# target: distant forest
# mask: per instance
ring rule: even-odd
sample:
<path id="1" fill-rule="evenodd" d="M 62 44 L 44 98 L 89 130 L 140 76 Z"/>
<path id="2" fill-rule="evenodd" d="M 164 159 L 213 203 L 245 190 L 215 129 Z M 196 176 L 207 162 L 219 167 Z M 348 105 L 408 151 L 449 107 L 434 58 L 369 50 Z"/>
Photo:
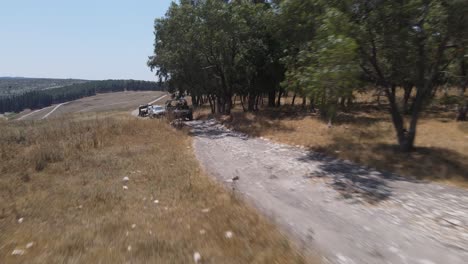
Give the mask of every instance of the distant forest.
<path id="1" fill-rule="evenodd" d="M 89 82 L 89 80 L 77 79 L 68 79 L 46 78 L 39 78 L 17 77 L 0 77 L 0 97 L 8 96 L 12 96 L 22 94 L 30 91 L 50 89 L 58 88 L 68 86 L 74 84 Z"/>
<path id="2" fill-rule="evenodd" d="M 68 86 L 57 88 L 42 90 L 37 90 L 26 92 L 22 94 L 4 97 L 0 97 L 0 113 L 11 112 L 19 112 L 25 109 L 37 109 L 49 106 L 53 104 L 61 103 L 89 96 L 97 95 L 97 93 L 116 92 L 128 90 L 137 91 L 146 91 L 151 90 L 155 91 L 164 90 L 164 85 L 156 82 L 128 80 L 104 80 L 102 81 L 91 81 L 84 83 L 73 84 Z"/>

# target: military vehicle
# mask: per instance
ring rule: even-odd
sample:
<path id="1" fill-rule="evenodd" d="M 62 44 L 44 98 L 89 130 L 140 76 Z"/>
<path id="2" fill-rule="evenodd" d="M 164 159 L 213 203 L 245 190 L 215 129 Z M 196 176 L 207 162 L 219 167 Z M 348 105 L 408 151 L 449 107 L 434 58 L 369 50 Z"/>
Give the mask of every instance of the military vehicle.
<path id="1" fill-rule="evenodd" d="M 192 108 L 189 107 L 187 101 L 184 99 L 174 99 L 172 100 L 167 100 L 165 104 L 167 113 L 170 118 L 175 119 L 189 120 L 193 120 L 193 112 Z"/>

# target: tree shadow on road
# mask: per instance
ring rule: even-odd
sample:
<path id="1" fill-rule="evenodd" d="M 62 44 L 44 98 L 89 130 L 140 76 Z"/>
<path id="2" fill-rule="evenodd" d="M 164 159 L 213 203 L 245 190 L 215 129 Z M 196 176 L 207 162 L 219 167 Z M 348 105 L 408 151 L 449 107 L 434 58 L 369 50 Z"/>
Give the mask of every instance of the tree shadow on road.
<path id="1" fill-rule="evenodd" d="M 299 160 L 306 162 L 314 161 L 319 163 L 318 170 L 307 176 L 311 178 L 317 177 L 326 179 L 332 188 L 339 192 L 343 198 L 359 200 L 374 204 L 387 199 L 392 195 L 391 187 L 388 186 L 388 181 L 399 180 L 417 182 L 417 180 L 405 178 L 399 176 L 388 172 L 382 172 L 347 161 L 337 159 L 330 157 L 323 153 L 311 151 L 307 155 Z"/>
<path id="2" fill-rule="evenodd" d="M 466 156 L 451 150 L 433 147 L 419 147 L 410 153 L 402 153 L 395 144 L 378 144 L 374 145 L 364 144 L 347 144 L 333 144 L 324 148 L 315 149 L 310 151 L 303 161 L 315 161 L 320 163 L 318 172 L 310 177 L 327 177 L 331 179 L 331 186 L 346 198 L 359 196 L 373 203 L 388 199 L 392 194 L 391 188 L 387 184 L 392 181 L 403 181 L 415 183 L 426 183 L 434 180 L 439 181 L 449 181 L 466 188 L 468 165 Z M 353 161 L 352 162 L 330 157 L 335 156 Z M 358 165 L 358 163 L 365 164 L 369 166 Z"/>
<path id="3" fill-rule="evenodd" d="M 218 139 L 228 137 L 232 137 L 239 138 L 244 140 L 248 139 L 248 135 L 240 132 L 236 132 L 226 128 L 221 124 L 216 121 L 217 120 L 211 119 L 213 120 L 200 121 L 196 121 L 186 122 L 183 124 L 187 127 L 187 132 L 190 136 L 194 136 L 212 139 Z"/>

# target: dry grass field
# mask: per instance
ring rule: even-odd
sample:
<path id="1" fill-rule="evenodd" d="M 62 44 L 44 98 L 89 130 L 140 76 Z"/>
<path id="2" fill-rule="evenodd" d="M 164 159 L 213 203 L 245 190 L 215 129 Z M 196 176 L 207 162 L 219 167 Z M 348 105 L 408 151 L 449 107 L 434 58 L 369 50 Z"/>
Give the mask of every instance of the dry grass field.
<path id="1" fill-rule="evenodd" d="M 86 97 L 69 102 L 61 106 L 48 116 L 48 118 L 53 118 L 76 113 L 96 112 L 133 110 L 141 104 L 145 104 L 165 94 L 165 92 L 157 91 L 127 91 L 123 92 L 115 92 L 98 94 L 94 96 Z M 14 116 L 14 118 L 21 118 L 24 120 L 37 120 L 42 118 L 52 111 L 56 105 L 54 105 L 32 112 L 26 110 Z"/>
<path id="2" fill-rule="evenodd" d="M 417 149 L 411 153 L 401 153 L 396 146 L 396 136 L 389 114 L 386 109 L 384 99 L 379 109 L 370 96 L 361 96 L 357 104 L 348 112 L 339 114 L 332 128 L 328 128 L 327 123 L 319 119 L 317 115 L 302 110 L 298 107 L 292 107 L 285 105 L 278 109 L 264 109 L 255 113 L 244 113 L 238 104 L 232 115 L 225 124 L 236 130 L 258 137 L 264 137 L 275 141 L 292 145 L 304 146 L 312 151 L 319 151 L 338 158 L 350 160 L 360 164 L 383 170 L 394 172 L 404 176 L 414 176 L 420 179 L 425 179 L 437 181 L 468 187 L 468 122 L 455 122 L 455 113 L 440 107 L 432 107 L 422 115 L 418 128 L 416 142 Z M 202 118 L 207 116 L 207 109 L 202 109 L 195 117 Z M 286 103 L 291 98 L 285 98 Z"/>
<path id="3" fill-rule="evenodd" d="M 137 119 L 125 113 L 77 114 L 72 119 L 60 118 L 38 121 L 10 122 L 0 119 L 0 244 L 0 263 L 194 263 L 194 255 L 197 251 L 201 257 L 200 263 L 302 263 L 307 262 L 273 226 L 229 192 L 218 185 L 201 171 L 191 151 L 191 139 L 183 131 L 176 131 L 163 121 Z M 226 232 L 232 232 L 232 238 L 226 237 Z"/>

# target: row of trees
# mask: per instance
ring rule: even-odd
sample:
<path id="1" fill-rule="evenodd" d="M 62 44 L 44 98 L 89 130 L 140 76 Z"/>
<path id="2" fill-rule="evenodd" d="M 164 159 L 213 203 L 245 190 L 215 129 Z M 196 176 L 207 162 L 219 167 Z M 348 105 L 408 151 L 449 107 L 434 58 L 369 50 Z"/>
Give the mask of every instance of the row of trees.
<path id="1" fill-rule="evenodd" d="M 129 90 L 137 90 L 141 91 L 148 90 L 162 90 L 165 88 L 163 84 L 154 82 L 129 80 L 106 80 L 102 81 L 91 81 L 84 83 L 75 84 L 58 88 L 27 92 L 23 94 L 6 97 L 0 97 L 0 113 L 11 112 L 19 112 L 25 109 L 37 109 L 49 106 L 53 104 L 61 103 L 89 96 L 95 95 L 98 93 L 115 92 Z"/>
<path id="2" fill-rule="evenodd" d="M 154 56 L 150 57 L 148 65 L 155 70 L 158 76 L 167 80 L 171 89 L 189 93 L 194 99 L 194 104 L 206 101 L 210 103 L 213 112 L 230 114 L 233 96 L 239 96 L 245 111 L 257 110 L 260 98 L 267 97 L 269 106 L 279 105 L 281 96 L 287 91 L 310 99 L 312 107 L 319 109 L 321 115 L 332 120 L 339 105 L 349 103 L 355 91 L 370 87 L 385 95 L 401 149 L 407 152 L 413 148 L 417 124 L 421 112 L 434 96 L 437 89 L 442 83 L 450 83 L 460 88 L 460 120 L 466 115 L 467 103 L 464 95 L 467 83 L 466 71 L 468 39 L 468 2 L 463 0 L 330 0 L 224 1 L 220 0 L 188 1 L 181 0 L 179 4 L 172 3 L 165 17 L 155 20 L 155 33 Z"/>

